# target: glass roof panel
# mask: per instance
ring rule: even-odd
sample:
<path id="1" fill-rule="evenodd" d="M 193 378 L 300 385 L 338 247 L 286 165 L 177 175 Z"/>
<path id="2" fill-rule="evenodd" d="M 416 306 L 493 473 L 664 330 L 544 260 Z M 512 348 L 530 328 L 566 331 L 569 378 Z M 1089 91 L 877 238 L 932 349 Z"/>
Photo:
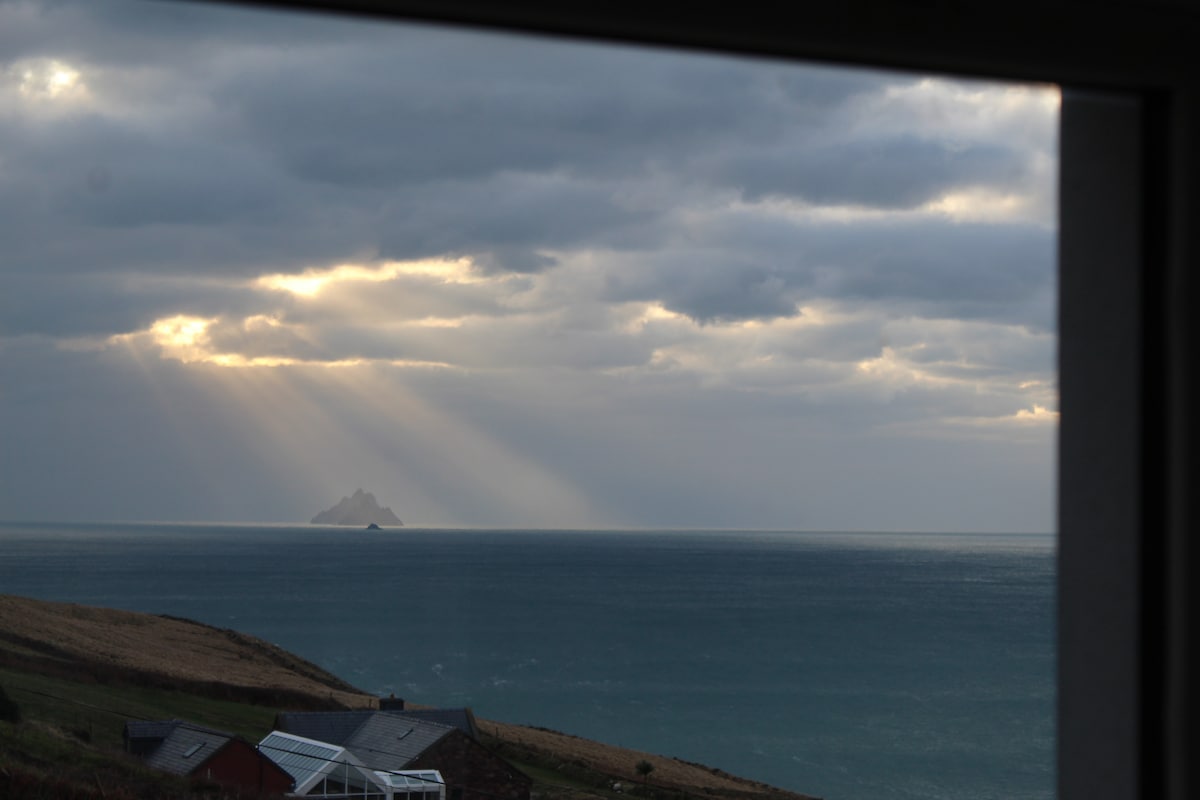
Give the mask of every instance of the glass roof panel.
<path id="1" fill-rule="evenodd" d="M 388 785 L 394 788 L 405 788 L 415 790 L 425 789 L 434 790 L 438 789 L 444 782 L 439 772 L 435 770 L 418 770 L 414 771 L 384 772 L 377 773 L 387 781 Z"/>
<path id="2" fill-rule="evenodd" d="M 282 767 L 294 778 L 298 786 L 304 783 L 314 775 L 323 771 L 332 762 L 338 761 L 344 754 L 342 748 L 302 739 L 277 732 L 271 732 L 260 742 L 259 747 L 265 754 Z"/>

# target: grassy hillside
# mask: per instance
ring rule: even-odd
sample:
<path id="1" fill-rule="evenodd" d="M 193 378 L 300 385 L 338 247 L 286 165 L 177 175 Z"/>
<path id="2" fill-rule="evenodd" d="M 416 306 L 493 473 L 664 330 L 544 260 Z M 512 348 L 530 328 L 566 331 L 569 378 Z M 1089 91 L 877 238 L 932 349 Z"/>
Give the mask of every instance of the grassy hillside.
<path id="1" fill-rule="evenodd" d="M 377 700 L 315 665 L 255 637 L 186 620 L 0 595 L 0 689 L 11 703 L 0 698 L 0 797 L 16 800 L 122 800 L 146 797 L 175 798 L 225 798 L 219 787 L 193 784 L 150 771 L 122 751 L 122 730 L 127 719 L 183 719 L 238 734 L 254 742 L 270 731 L 276 712 L 284 710 L 375 707 Z M 609 746 L 559 732 L 480 719 L 479 723 L 485 743 L 534 778 L 536 800 L 615 800 L 633 795 L 658 800 L 725 799 L 730 800 L 804 800 L 804 796 L 668 757 Z M 20 720 L 5 720 L 4 707 L 15 705 Z M 648 777 L 638 774 L 638 763 L 651 765 Z"/>
<path id="2" fill-rule="evenodd" d="M 266 707 L 207 698 L 170 689 L 94 683 L 88 680 L 46 676 L 9 668 L 0 668 L 0 687 L 19 711 L 19 722 L 0 721 L 0 796 L 14 800 L 30 798 L 65 798 L 115 800 L 150 797 L 173 798 L 223 797 L 224 793 L 214 786 L 200 786 L 148 769 L 122 752 L 122 732 L 125 721 L 132 718 L 185 718 L 252 738 L 259 737 L 272 726 L 274 711 Z"/>

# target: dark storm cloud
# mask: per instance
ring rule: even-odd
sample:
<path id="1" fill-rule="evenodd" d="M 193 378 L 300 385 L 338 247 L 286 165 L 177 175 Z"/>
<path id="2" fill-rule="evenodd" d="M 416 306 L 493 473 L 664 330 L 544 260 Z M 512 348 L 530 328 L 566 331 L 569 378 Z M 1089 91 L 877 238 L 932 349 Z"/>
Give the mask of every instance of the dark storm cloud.
<path id="1" fill-rule="evenodd" d="M 469 184 L 442 181 L 417 192 L 395 193 L 387 203 L 380 238 L 380 255 L 385 258 L 408 259 L 444 254 L 480 256 L 481 266 L 493 271 L 536 272 L 554 265 L 557 260 L 539 251 L 594 245 L 605 245 L 626 248 L 651 245 L 662 239 L 661 214 L 622 207 L 615 195 L 620 186 L 598 180 L 572 181 L 551 175 L 503 173 Z"/>
<path id="2" fill-rule="evenodd" d="M 476 259 L 477 266 L 486 273 L 536 273 L 557 265 L 560 261 L 555 257 L 518 245 L 499 245 L 479 254 Z"/>
<path id="3" fill-rule="evenodd" d="M 111 119 L 92 117 L 73 121 L 70 126 L 52 126 L 45 130 L 29 131 L 27 142 L 2 141 L 5 151 L 22 153 L 22 159 L 11 171 L 9 192 L 46 195 L 50 202 L 46 213 L 57 217 L 63 226 L 132 228 L 170 224 L 203 227 L 239 223 L 262 223 L 271 217 L 280 196 L 259 154 L 222 144 L 219 140 L 184 132 L 163 135 L 139 130 Z"/>
<path id="4" fill-rule="evenodd" d="M 682 313 L 702 323 L 753 320 L 795 315 L 799 293 L 795 285 L 789 285 L 788 277 L 779 269 L 716 263 L 702 267 L 695 263 L 681 267 L 677 273 L 660 275 L 662 282 L 637 299 L 660 299 L 666 309 Z M 635 293 L 625 297 L 637 297 L 640 293 Z"/>
<path id="5" fill-rule="evenodd" d="M 821 68 L 799 74 L 793 67 L 625 48 L 604 48 L 453 31 L 180 4 L 60 3 L 8 7 L 8 64 L 36 57 L 74 61 L 95 102 L 50 118 L 0 111 L 0 144 L 7 157 L 0 234 L 10 244 L 7 269 L 53 280 L 51 273 L 204 272 L 247 277 L 357 259 L 471 255 L 485 271 L 540 272 L 559 263 L 553 252 L 584 248 L 648 252 L 680 237 L 676 211 L 700 196 L 787 196 L 884 208 L 915 206 L 951 188 L 985 184 L 1006 189 L 1024 176 L 1024 151 L 997 140 L 963 146 L 951 137 L 853 124 L 856 104 L 888 87 L 914 87 L 913 78 Z M 841 238 L 826 229 L 806 243 L 794 240 L 813 231 L 727 215 L 712 222 L 732 237 L 658 282 L 664 304 L 705 322 L 786 316 L 814 286 L 813 269 L 865 256 L 837 285 L 816 287 L 839 296 L 937 300 L 981 287 L 980 269 L 953 272 L 973 259 L 958 240 L 940 248 L 915 241 L 888 243 L 880 231 Z M 1020 278 L 1008 277 L 983 287 L 989 298 L 974 313 L 997 314 L 1000 293 L 1021 300 Z M 973 247 L 984 258 L 995 243 L 981 239 Z M 1017 264 L 1044 262 L 1017 252 Z"/>
<path id="6" fill-rule="evenodd" d="M 937 305 L 947 305 L 945 316 L 963 316 L 994 321 L 1034 322 L 1026 317 L 1029 302 L 1053 282 L 1056 239 L 1052 231 L 1029 225 L 999 225 L 973 224 L 939 225 L 926 222 L 900 226 L 863 226 L 857 232 L 842 228 L 819 240 L 805 258 L 822 268 L 817 287 L 822 295 L 840 299 L 909 304 L 913 310 L 927 316 L 939 316 Z M 1053 327 L 1053 319 L 1035 321 L 1043 330 Z"/>
<path id="7" fill-rule="evenodd" d="M 799 146 L 792 141 L 787 148 L 763 149 L 739 153 L 719 165 L 717 179 L 741 189 L 750 200 L 773 195 L 790 196 L 821 204 L 854 204 L 880 208 L 914 208 L 951 190 L 979 185 L 1009 188 L 1027 176 L 1022 152 L 997 144 L 957 147 L 908 133 L 890 138 L 883 136 L 870 140 L 828 142 Z"/>
<path id="8" fill-rule="evenodd" d="M 282 14 L 250 7 L 178 0 L 9 0 L 0 7 L 0 53 L 13 60 L 49 52 L 83 58 L 99 64 L 124 64 L 132 62 L 180 62 L 211 59 L 227 47 L 243 45 L 289 46 L 328 42 L 350 37 L 358 41 L 387 39 L 384 26 L 321 14 Z"/>
<path id="9" fill-rule="evenodd" d="M 793 315 L 798 304 L 822 298 L 839 301 L 887 304 L 896 312 L 938 317 L 953 316 L 1033 325 L 1044 330 L 1053 328 L 1054 320 L 1040 300 L 1053 286 L 1056 241 L 1053 232 L 1033 225 L 948 224 L 925 220 L 898 223 L 865 221 L 849 225 L 813 225 L 762 215 L 738 214 L 716 220 L 696 236 L 710 240 L 713 246 L 688 250 L 676 248 L 656 258 L 610 267 L 608 297 L 623 300 L 661 300 L 664 306 L 700 321 L 766 319 Z"/>
<path id="10" fill-rule="evenodd" d="M 757 144 L 793 131 L 798 120 L 809 122 L 854 92 L 879 85 L 874 79 L 819 70 L 781 92 L 775 73 L 749 64 L 667 54 L 628 48 L 600 48 L 546 41 L 530 48 L 520 39 L 467 35 L 434 29 L 399 29 L 389 48 L 350 47 L 322 52 L 318 69 L 301 54 L 264 62 L 213 89 L 217 102 L 243 119 L 248 133 L 269 144 L 294 174 L 312 181 L 376 186 L 449 179 L 475 179 L 506 170 L 632 175 L 654 164 L 679 167 L 689 152 L 732 140 Z"/>
<path id="11" fill-rule="evenodd" d="M 911 131 L 846 133 L 848 100 L 885 84 L 879 77 L 816 70 L 801 82 L 765 65 L 696 59 L 680 69 L 677 56 L 632 50 L 579 50 L 556 43 L 533 49 L 502 38 L 460 43 L 452 32 L 403 33 L 395 48 L 384 51 L 356 48 L 328 53 L 319 72 L 299 58 L 272 61 L 215 89 L 218 104 L 231 107 L 252 135 L 302 181 L 366 187 L 390 187 L 448 180 L 483 181 L 500 171 L 549 172 L 637 179 L 651 169 L 704 178 L 714 188 L 729 187 L 754 198 L 774 194 L 883 207 L 912 207 L 952 188 L 986 183 L 1006 186 L 1024 176 L 1023 152 L 1000 141 L 966 147 Z M 450 64 L 444 56 L 449 48 L 457 54 Z M 889 85 L 905 85 L 905 79 L 892 77 Z"/>

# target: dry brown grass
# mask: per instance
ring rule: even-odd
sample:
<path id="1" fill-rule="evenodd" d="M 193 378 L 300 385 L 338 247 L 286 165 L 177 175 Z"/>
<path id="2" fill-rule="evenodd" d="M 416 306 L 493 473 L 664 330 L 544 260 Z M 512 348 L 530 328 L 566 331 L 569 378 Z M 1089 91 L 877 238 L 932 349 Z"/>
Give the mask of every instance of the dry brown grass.
<path id="1" fill-rule="evenodd" d="M 349 707 L 364 707 L 373 699 L 333 675 L 261 639 L 189 621 L 125 611 L 43 601 L 9 595 L 0 595 L 0 648 L 14 652 L 33 650 L 47 656 L 138 671 L 194 682 L 209 682 L 256 689 L 282 689 L 330 699 Z"/>
<path id="2" fill-rule="evenodd" d="M 613 746 L 555 731 L 487 720 L 477 720 L 482 733 L 540 751 L 553 754 L 564 762 L 581 762 L 590 768 L 630 783 L 642 783 L 636 772 L 636 764 L 643 759 L 655 767 L 649 777 L 650 784 L 704 794 L 719 794 L 728 796 L 757 795 L 774 798 L 802 798 L 806 796 L 735 776 L 719 770 L 661 755 Z"/>

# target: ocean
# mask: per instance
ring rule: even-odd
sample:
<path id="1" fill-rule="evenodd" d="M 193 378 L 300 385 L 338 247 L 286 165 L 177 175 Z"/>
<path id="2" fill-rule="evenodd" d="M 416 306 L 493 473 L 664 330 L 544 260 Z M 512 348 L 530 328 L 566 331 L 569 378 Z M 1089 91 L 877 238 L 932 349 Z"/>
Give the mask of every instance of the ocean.
<path id="1" fill-rule="evenodd" d="M 479 717 L 530 724 L 695 762 L 830 800 L 1034 800 L 1054 797 L 1056 549 L 1053 535 L 887 534 L 687 531 L 351 530 L 307 526 L 0 523 L 0 592 L 179 616 L 256 635 L 312 660 L 366 691 L 437 705 L 470 706 Z"/>

